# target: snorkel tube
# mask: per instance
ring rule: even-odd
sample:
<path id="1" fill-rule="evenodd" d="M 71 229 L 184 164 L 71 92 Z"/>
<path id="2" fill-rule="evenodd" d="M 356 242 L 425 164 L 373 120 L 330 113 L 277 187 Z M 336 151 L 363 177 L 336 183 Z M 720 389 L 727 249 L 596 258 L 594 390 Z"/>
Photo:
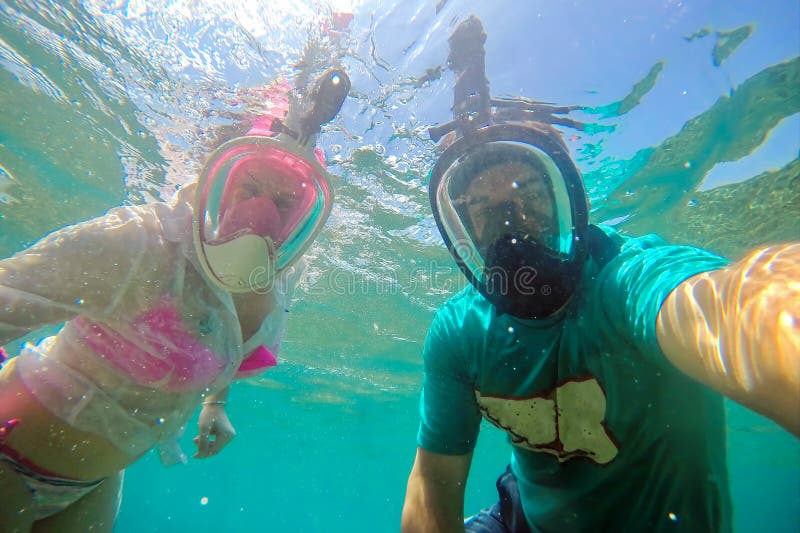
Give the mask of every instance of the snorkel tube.
<path id="1" fill-rule="evenodd" d="M 437 142 L 446 134 L 452 131 L 461 136 L 468 136 L 479 128 L 492 124 L 489 83 L 485 73 L 485 54 L 484 45 L 486 38 L 481 22 L 477 17 L 471 16 L 459 25 L 448 40 L 450 49 L 447 62 L 455 76 L 453 112 L 454 121 L 439 127 L 429 128 L 431 139 Z"/>
<path id="2" fill-rule="evenodd" d="M 482 127 L 509 122 L 534 122 L 563 125 L 577 129 L 583 129 L 583 124 L 561 115 L 580 109 L 580 106 L 557 106 L 549 103 L 521 97 L 511 98 L 491 98 L 489 82 L 485 73 L 485 51 L 484 44 L 487 37 L 483 30 L 482 24 L 476 16 L 470 15 L 467 19 L 458 25 L 448 40 L 450 49 L 447 62 L 449 67 L 455 74 L 453 113 L 454 120 L 439 126 L 429 127 L 430 139 L 438 143 L 447 133 L 456 132 L 457 136 L 469 136 Z"/>
<path id="3" fill-rule="evenodd" d="M 285 123 L 278 118 L 273 119 L 271 130 L 277 134 L 289 136 L 301 145 L 314 146 L 322 125 L 331 121 L 338 113 L 351 87 L 350 79 L 343 70 L 332 68 L 320 75 L 306 94 L 299 94 L 293 95 L 292 102 Z M 298 113 L 302 108 L 302 100 L 306 100 L 311 103 L 306 109 Z"/>
<path id="4" fill-rule="evenodd" d="M 455 137 L 438 159 L 430 175 L 429 196 L 435 220 L 446 246 L 469 281 L 498 311 L 523 319 L 542 319 L 556 314 L 569 301 L 579 282 L 588 253 L 588 201 L 582 179 L 558 133 L 549 125 L 573 121 L 552 116 L 574 109 L 524 99 L 500 100 L 491 98 L 485 71 L 485 34 L 480 20 L 471 15 L 455 29 L 449 40 L 448 64 L 455 74 L 453 121 L 429 130 L 430 138 L 438 143 L 446 134 Z M 561 246 L 555 249 L 531 238 L 527 242 L 510 233 L 493 243 L 491 251 L 483 257 L 474 243 L 466 247 L 463 242 L 471 239 L 456 218 L 449 191 L 451 177 L 469 165 L 478 168 L 479 155 L 493 146 L 543 160 L 552 186 L 557 178 L 568 207 L 564 207 L 564 219 L 572 223 L 558 236 L 565 236 Z"/>

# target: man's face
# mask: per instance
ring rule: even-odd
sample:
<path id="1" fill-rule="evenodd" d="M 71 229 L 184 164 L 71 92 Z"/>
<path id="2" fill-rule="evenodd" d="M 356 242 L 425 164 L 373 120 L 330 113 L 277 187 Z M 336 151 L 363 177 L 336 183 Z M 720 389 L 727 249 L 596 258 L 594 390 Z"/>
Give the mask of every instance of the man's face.
<path id="1" fill-rule="evenodd" d="M 469 185 L 462 196 L 455 200 L 456 206 L 462 217 L 467 219 L 474 241 L 484 257 L 488 247 L 499 237 L 514 232 L 528 240 L 548 243 L 557 232 L 552 193 L 549 190 L 549 179 L 542 175 L 545 169 L 537 169 L 525 163 L 512 162 L 493 165 L 483 170 Z"/>

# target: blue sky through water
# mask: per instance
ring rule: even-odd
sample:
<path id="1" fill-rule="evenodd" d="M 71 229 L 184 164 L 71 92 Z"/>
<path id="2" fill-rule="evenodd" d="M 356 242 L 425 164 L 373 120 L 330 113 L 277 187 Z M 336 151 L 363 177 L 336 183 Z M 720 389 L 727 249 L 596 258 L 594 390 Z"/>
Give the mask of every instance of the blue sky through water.
<path id="1" fill-rule="evenodd" d="M 800 51 L 800 16 L 797 1 L 746 2 L 612 0 L 607 2 L 500 2 L 482 5 L 472 2 L 448 2 L 424 39 L 429 49 L 407 59 L 400 53 L 419 32 L 385 31 L 378 23 L 375 38 L 378 53 L 385 52 L 388 59 L 397 53 L 400 65 L 412 73 L 423 71 L 423 61 L 443 61 L 447 54 L 446 39 L 455 21 L 472 11 L 482 19 L 487 35 L 487 71 L 493 95 L 520 95 L 556 103 L 601 106 L 620 99 L 660 60 L 666 63 L 655 85 L 636 108 L 622 117 L 601 122 L 618 126 L 612 134 L 601 134 L 590 142 L 603 138 L 602 157 L 630 159 L 638 149 L 656 145 L 679 131 L 686 121 L 709 109 L 718 99 L 755 74 L 771 65 L 796 57 Z M 796 116 L 780 125 L 760 148 L 739 163 L 720 165 L 709 173 L 704 187 L 747 179 L 765 170 L 776 168 L 797 157 L 800 144 L 800 131 Z M 730 30 L 752 23 L 752 35 L 720 66 L 713 66 L 712 55 L 717 30 Z M 420 104 L 419 116 L 423 122 L 442 122 L 450 119 L 451 91 L 442 89 Z M 712 31 L 708 36 L 690 42 L 686 37 L 706 27 Z M 443 84 L 449 86 L 452 80 L 446 72 Z M 581 144 L 573 142 L 571 147 L 576 151 Z M 392 21 L 387 18 L 382 25 L 390 26 Z"/>

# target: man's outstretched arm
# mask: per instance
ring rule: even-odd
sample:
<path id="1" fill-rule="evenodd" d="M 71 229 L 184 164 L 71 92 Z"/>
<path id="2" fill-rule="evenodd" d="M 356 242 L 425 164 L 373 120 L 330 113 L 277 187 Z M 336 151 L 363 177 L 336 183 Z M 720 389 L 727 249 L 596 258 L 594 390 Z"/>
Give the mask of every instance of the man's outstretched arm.
<path id="1" fill-rule="evenodd" d="M 414 464 L 408 482 L 406 496 L 402 514 L 401 533 L 444 533 L 464 531 L 463 515 L 465 488 L 472 460 L 472 452 L 464 455 L 444 455 L 430 452 L 418 447 Z"/>
<path id="2" fill-rule="evenodd" d="M 658 315 L 657 326 L 658 342 L 668 359 L 681 371 L 751 409 L 772 419 L 794 434 L 800 437 L 800 244 L 796 243 L 756 250 L 727 268 L 696 275 L 680 284 L 666 299 Z"/>

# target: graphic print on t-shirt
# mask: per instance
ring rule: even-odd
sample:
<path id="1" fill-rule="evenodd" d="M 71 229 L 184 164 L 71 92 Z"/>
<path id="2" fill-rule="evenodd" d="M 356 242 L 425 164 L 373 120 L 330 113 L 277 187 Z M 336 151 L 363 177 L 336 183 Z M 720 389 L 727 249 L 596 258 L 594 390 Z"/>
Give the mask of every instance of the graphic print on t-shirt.
<path id="1" fill-rule="evenodd" d="M 569 381 L 545 393 L 522 399 L 513 399 L 481 395 L 479 390 L 474 391 L 482 414 L 491 423 L 509 433 L 513 444 L 532 451 L 553 454 L 561 463 L 576 458 L 583 458 L 599 464 L 607 464 L 615 458 L 619 449 L 604 424 L 605 420 L 606 397 L 596 378 L 591 377 L 576 381 Z"/>

